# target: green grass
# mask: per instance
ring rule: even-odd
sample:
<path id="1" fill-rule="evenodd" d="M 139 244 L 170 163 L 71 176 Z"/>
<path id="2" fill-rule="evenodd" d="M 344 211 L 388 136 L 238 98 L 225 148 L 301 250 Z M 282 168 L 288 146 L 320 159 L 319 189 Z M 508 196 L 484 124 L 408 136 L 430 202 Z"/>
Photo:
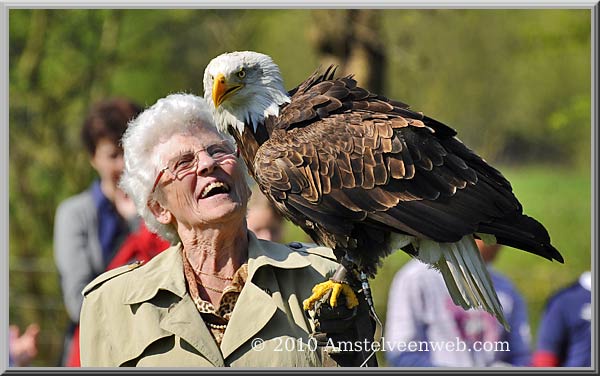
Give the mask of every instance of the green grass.
<path id="1" fill-rule="evenodd" d="M 553 244 L 563 255 L 565 263 L 550 262 L 531 254 L 508 248 L 501 253 L 496 263 L 496 267 L 512 279 L 525 298 L 528 304 L 532 333 L 536 333 L 540 318 L 546 301 L 550 294 L 577 279 L 582 272 L 591 269 L 591 199 L 592 191 L 589 171 L 573 171 L 565 169 L 553 169 L 549 167 L 535 168 L 509 169 L 505 171 L 505 176 L 512 182 L 514 191 L 523 205 L 525 213 L 539 220 L 547 228 Z"/>
<path id="2" fill-rule="evenodd" d="M 582 272 L 591 268 L 591 180 L 589 170 L 574 170 L 549 166 L 529 166 L 517 168 L 499 168 L 512 184 L 514 192 L 522 204 L 525 213 L 535 218 L 545 226 L 550 234 L 553 244 L 561 253 L 565 260 L 564 264 L 549 261 L 526 252 L 507 247 L 502 250 L 495 263 L 495 268 L 510 278 L 524 297 L 528 305 L 529 318 L 532 330 L 532 346 L 535 346 L 536 333 L 546 300 L 554 292 L 577 279 Z M 383 266 L 371 284 L 377 310 L 385 325 L 386 308 L 388 291 L 394 275 L 410 258 L 402 252 L 396 252 L 384 260 Z M 301 230 L 289 224 L 286 240 L 306 240 L 307 238 Z"/>

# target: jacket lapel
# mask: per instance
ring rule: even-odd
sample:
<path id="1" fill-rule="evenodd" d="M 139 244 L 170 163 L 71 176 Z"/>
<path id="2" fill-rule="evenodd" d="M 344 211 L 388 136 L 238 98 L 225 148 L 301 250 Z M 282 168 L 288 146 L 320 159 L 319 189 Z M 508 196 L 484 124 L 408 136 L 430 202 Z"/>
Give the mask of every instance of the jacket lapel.
<path id="1" fill-rule="evenodd" d="M 185 294 L 182 300 L 172 306 L 160 323 L 161 328 L 182 338 L 197 350 L 200 354 L 206 358 L 215 366 L 220 367 L 224 366 L 223 356 L 207 327 L 201 318 L 189 294 Z"/>
<path id="2" fill-rule="evenodd" d="M 247 281 L 239 297 L 221 343 L 221 351 L 225 359 L 243 344 L 250 339 L 264 327 L 269 322 L 276 311 L 277 307 L 269 295 L 260 288 L 250 281 Z"/>
<path id="3" fill-rule="evenodd" d="M 275 273 L 271 272 L 268 278 L 261 278 L 262 282 L 258 284 L 256 276 L 258 271 L 265 266 L 287 269 L 291 269 L 305 267 L 310 265 L 306 258 L 296 253 L 290 252 L 286 246 L 274 243 L 260 243 L 252 232 L 248 232 L 249 240 L 248 278 L 241 292 L 224 335 L 221 345 L 221 351 L 225 359 L 246 342 L 252 338 L 265 327 L 272 318 L 278 307 L 268 291 L 272 292 L 279 291 L 279 287 Z"/>

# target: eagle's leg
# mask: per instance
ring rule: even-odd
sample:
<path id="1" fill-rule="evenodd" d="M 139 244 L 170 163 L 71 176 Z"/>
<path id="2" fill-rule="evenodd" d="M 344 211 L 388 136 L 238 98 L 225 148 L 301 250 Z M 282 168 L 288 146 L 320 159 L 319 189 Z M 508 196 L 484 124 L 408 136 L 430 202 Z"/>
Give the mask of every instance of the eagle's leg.
<path id="1" fill-rule="evenodd" d="M 354 269 L 352 262 L 344 257 L 332 277 L 328 281 L 315 285 L 312 290 L 313 294 L 303 302 L 304 309 L 308 311 L 314 307 L 314 304 L 324 296 L 330 292 L 329 303 L 331 307 L 337 306 L 338 296 L 343 293 L 346 297 L 346 305 L 350 310 L 358 305 L 358 300 L 355 293 L 346 281 L 346 277 L 349 269 L 352 270 Z"/>
<path id="2" fill-rule="evenodd" d="M 382 328 L 382 324 L 377 314 L 373 303 L 371 291 L 369 282 L 366 273 L 360 271 L 360 277 L 362 290 L 365 296 L 365 298 L 368 304 L 371 315 L 378 325 Z"/>
<path id="3" fill-rule="evenodd" d="M 381 333 L 383 329 L 383 325 L 377 314 L 373 303 L 371 291 L 370 286 L 368 280 L 367 274 L 362 271 L 361 270 L 360 275 L 361 287 L 364 295 L 369 307 L 370 312 L 370 316 L 375 320 L 376 327 L 375 329 L 373 341 L 378 343 L 382 346 L 381 339 Z M 377 350 L 373 346 L 370 353 L 363 362 L 360 367 L 366 366 Z"/>
<path id="4" fill-rule="evenodd" d="M 362 271 L 360 273 L 361 286 L 366 299 L 369 306 L 372 312 L 375 312 L 371 292 L 370 286 L 369 284 L 367 275 Z"/>

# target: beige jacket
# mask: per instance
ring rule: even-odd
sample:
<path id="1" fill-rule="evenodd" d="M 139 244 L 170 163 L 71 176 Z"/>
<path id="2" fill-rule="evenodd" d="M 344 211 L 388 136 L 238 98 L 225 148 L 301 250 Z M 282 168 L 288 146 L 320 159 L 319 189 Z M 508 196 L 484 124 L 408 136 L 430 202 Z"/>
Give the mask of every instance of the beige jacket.
<path id="1" fill-rule="evenodd" d="M 240 294 L 220 347 L 215 342 L 187 292 L 184 276 L 180 244 L 172 246 L 141 267 L 136 264 L 115 269 L 100 275 L 83 290 L 84 299 L 80 324 L 81 365 L 90 367 L 141 366 L 164 367 L 302 367 L 321 366 L 320 354 L 308 337 L 315 327 L 302 309 L 302 303 L 310 294 L 313 286 L 329 277 L 337 266 L 332 250 L 321 247 L 310 247 L 296 242 L 288 246 L 259 240 L 249 231 L 248 279 Z"/>

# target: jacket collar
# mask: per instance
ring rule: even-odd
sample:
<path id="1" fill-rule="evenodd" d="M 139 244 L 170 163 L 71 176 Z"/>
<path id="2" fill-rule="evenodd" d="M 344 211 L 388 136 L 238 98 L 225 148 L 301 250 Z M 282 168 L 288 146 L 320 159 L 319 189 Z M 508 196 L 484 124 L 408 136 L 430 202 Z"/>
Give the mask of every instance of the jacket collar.
<path id="1" fill-rule="evenodd" d="M 279 308 L 270 294 L 281 290 L 275 272 L 274 268 L 284 269 L 293 269 L 305 267 L 311 265 L 306 257 L 296 252 L 291 252 L 288 247 L 280 244 L 258 240 L 254 234 L 249 231 L 249 245 L 248 276 L 247 282 L 241 292 L 235 307 L 221 343 L 221 351 L 225 359 L 246 342 L 252 338 L 266 326 Z M 254 278 L 260 269 L 266 269 L 260 278 Z M 262 268 L 270 265 L 272 268 Z"/>
<path id="2" fill-rule="evenodd" d="M 182 251 L 182 244 L 179 243 L 164 251 L 149 262 L 133 272 L 137 274 L 136 279 L 144 282 L 139 284 L 129 284 L 123 296 L 123 304 L 133 304 L 150 300 L 160 290 L 167 290 L 182 298 L 188 293 L 183 272 Z M 257 270 L 267 265 L 282 269 L 292 269 L 305 267 L 311 265 L 307 258 L 298 252 L 291 252 L 287 246 L 275 243 L 258 240 L 252 232 L 248 230 L 248 277 L 247 281 L 251 281 Z"/>
<path id="3" fill-rule="evenodd" d="M 591 272 L 587 271 L 586 271 L 580 276 L 579 281 L 580 285 L 585 289 L 589 291 L 591 291 Z"/>
<path id="4" fill-rule="evenodd" d="M 167 290 L 182 298 L 186 295 L 187 291 L 185 281 L 183 274 L 182 249 L 181 243 L 178 243 L 159 254 L 146 264 L 133 271 L 136 275 L 135 279 L 142 283 L 128 284 L 123 296 L 123 303 L 128 304 L 140 303 L 151 299 L 156 295 L 159 290 Z"/>
<path id="5" fill-rule="evenodd" d="M 281 244 L 258 240 L 253 232 L 248 231 L 249 248 L 248 265 L 248 280 L 252 280 L 257 270 L 266 265 L 272 266 L 276 268 L 285 269 L 293 269 L 305 267 L 311 265 L 306 257 L 297 252 L 291 252 L 289 247 Z"/>
<path id="6" fill-rule="evenodd" d="M 295 252 L 291 252 L 289 248 L 283 245 L 269 242 L 259 241 L 253 233 L 248 230 L 248 277 L 245 285 L 241 292 L 219 349 L 214 341 L 207 341 L 211 336 L 206 326 L 202 321 L 186 289 L 182 258 L 182 245 L 178 244 L 162 252 L 147 264 L 135 271 L 142 274 L 135 278 L 144 282 L 139 284 L 128 284 L 128 289 L 124 294 L 124 304 L 131 304 L 144 302 L 155 296 L 159 290 L 167 290 L 182 298 L 159 323 L 162 329 L 180 336 L 193 346 L 216 366 L 222 366 L 226 358 L 265 327 L 272 318 L 278 308 L 268 291 L 280 291 L 274 269 L 266 270 L 267 276 L 259 286 L 252 280 L 257 271 L 268 265 L 280 269 L 292 269 L 305 267 L 310 265 L 307 257 Z"/>

